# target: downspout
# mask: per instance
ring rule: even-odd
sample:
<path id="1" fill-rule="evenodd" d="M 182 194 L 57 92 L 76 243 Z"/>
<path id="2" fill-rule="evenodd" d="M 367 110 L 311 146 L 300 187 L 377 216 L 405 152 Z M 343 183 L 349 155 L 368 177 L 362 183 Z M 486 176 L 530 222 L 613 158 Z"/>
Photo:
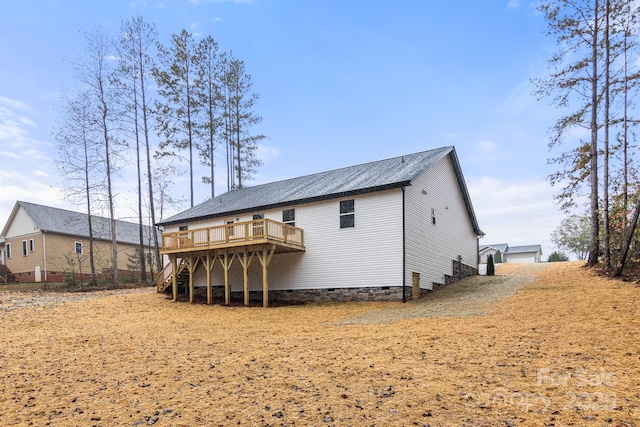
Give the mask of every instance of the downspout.
<path id="1" fill-rule="evenodd" d="M 44 276 L 44 281 L 47 282 L 47 267 L 46 248 L 46 240 L 45 235 L 46 231 L 42 231 L 43 251 L 43 256 Z"/>
<path id="2" fill-rule="evenodd" d="M 402 281 L 402 302 L 406 303 L 406 257 L 406 247 L 405 212 L 405 188 L 403 185 L 402 190 L 402 260 L 403 264 L 402 273 L 403 274 Z"/>

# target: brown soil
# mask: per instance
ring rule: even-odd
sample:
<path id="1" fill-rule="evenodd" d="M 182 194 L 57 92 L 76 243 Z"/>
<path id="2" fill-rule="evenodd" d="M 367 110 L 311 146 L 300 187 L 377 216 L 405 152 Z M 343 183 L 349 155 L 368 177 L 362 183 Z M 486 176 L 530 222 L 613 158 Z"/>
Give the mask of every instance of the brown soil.
<path id="1" fill-rule="evenodd" d="M 270 308 L 225 307 L 175 303 L 148 290 L 112 291 L 113 295 L 98 293 L 102 298 L 68 299 L 74 295 L 54 294 L 60 299 L 51 305 L 21 304 L 17 300 L 34 297 L 0 291 L 0 415 L 0 425 L 174 426 L 217 425 L 455 426 L 638 425 L 640 417 L 640 333 L 639 290 L 635 285 L 596 277 L 576 263 L 556 263 L 535 270 L 521 266 L 501 265 L 496 278 L 477 278 L 436 291 L 423 300 L 402 305 L 397 303 L 337 303 Z"/>

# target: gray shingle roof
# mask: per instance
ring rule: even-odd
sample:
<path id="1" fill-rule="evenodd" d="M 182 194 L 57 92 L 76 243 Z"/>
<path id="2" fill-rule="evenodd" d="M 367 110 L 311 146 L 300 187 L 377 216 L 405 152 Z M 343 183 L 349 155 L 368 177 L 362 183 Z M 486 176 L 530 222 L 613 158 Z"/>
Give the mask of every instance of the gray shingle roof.
<path id="1" fill-rule="evenodd" d="M 541 246 L 542 245 L 525 245 L 523 246 L 509 246 L 507 253 L 510 254 L 521 253 L 538 252 L 542 253 Z"/>
<path id="2" fill-rule="evenodd" d="M 508 248 L 508 244 L 491 244 L 489 245 L 484 245 L 480 247 L 480 251 L 481 253 L 488 249 L 498 250 L 504 253 L 506 252 Z"/>
<path id="3" fill-rule="evenodd" d="M 17 204 L 22 207 L 35 223 L 39 230 L 54 233 L 77 236 L 89 238 L 88 225 L 88 214 L 40 205 L 22 201 L 18 201 Z M 116 227 L 117 241 L 122 243 L 139 244 L 139 224 L 118 220 L 116 220 Z M 92 227 L 94 238 L 104 240 L 111 240 L 110 229 L 110 222 L 108 218 L 96 216 L 92 216 Z M 143 226 L 144 238 L 145 242 L 150 242 L 149 238 L 153 239 L 153 227 Z"/>
<path id="4" fill-rule="evenodd" d="M 235 214 L 285 206 L 378 191 L 410 185 L 411 181 L 426 171 L 445 156 L 450 155 L 470 219 L 477 234 L 481 234 L 471 203 L 454 147 L 443 147 L 435 149 L 348 167 L 231 191 L 208 200 L 158 223 L 158 225 L 169 225 L 190 221 L 220 217 Z"/>

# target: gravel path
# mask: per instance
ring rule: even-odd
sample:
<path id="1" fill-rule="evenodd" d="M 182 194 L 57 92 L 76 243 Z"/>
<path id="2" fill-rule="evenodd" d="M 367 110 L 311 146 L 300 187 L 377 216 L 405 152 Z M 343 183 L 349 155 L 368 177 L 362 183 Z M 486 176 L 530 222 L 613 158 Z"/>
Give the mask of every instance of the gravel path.
<path id="1" fill-rule="evenodd" d="M 518 289 L 531 283 L 542 269 L 547 268 L 550 264 L 543 263 L 539 264 L 504 264 L 499 267 L 497 276 L 475 276 L 442 288 L 417 301 L 410 301 L 399 306 L 370 311 L 343 321 L 342 324 L 387 323 L 408 318 L 441 317 L 471 317 L 485 314 L 498 302 L 515 293 Z M 68 293 L 39 291 L 0 291 L 0 310 L 7 311 L 23 308 L 42 307 L 107 296 L 156 292 L 154 287 L 147 288 L 123 289 L 101 291 Z"/>
<path id="2" fill-rule="evenodd" d="M 9 311 L 22 308 L 41 307 L 72 302 L 89 299 L 105 297 L 115 295 L 120 295 L 136 293 L 154 293 L 156 290 L 154 286 L 147 288 L 122 289 L 85 292 L 72 292 L 68 293 L 39 291 L 0 291 L 0 310 Z"/>
<path id="3" fill-rule="evenodd" d="M 483 315 L 490 311 L 498 302 L 511 295 L 515 294 L 517 290 L 533 282 L 541 270 L 549 267 L 549 263 L 540 263 L 536 264 L 504 264 L 500 266 L 496 276 L 474 276 L 449 285 L 427 295 L 416 301 L 411 300 L 399 306 L 372 311 L 344 320 L 341 324 L 387 323 L 410 318 L 443 317 L 456 317 L 460 318 Z"/>

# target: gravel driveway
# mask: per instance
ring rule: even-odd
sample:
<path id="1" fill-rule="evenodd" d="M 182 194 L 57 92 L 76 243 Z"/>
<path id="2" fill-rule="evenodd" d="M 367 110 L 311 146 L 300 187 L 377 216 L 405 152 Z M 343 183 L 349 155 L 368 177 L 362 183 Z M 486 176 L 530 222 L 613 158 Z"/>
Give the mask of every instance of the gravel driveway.
<path id="1" fill-rule="evenodd" d="M 429 294 L 416 301 L 411 300 L 401 305 L 372 311 L 344 320 L 342 324 L 385 323 L 410 318 L 443 317 L 467 317 L 483 315 L 492 309 L 498 302 L 515 293 L 521 288 L 533 282 L 540 271 L 550 266 L 547 262 L 535 264 L 503 264 L 497 271 L 497 276 L 474 276 L 454 283 Z"/>
<path id="2" fill-rule="evenodd" d="M 155 293 L 155 287 L 150 287 L 146 288 L 122 289 L 85 292 L 71 292 L 67 293 L 61 292 L 31 291 L 2 291 L 0 287 L 0 310 L 9 311 L 21 308 L 38 307 L 48 306 L 65 303 L 95 298 L 105 297 L 115 295 L 121 295 L 135 293 Z"/>

